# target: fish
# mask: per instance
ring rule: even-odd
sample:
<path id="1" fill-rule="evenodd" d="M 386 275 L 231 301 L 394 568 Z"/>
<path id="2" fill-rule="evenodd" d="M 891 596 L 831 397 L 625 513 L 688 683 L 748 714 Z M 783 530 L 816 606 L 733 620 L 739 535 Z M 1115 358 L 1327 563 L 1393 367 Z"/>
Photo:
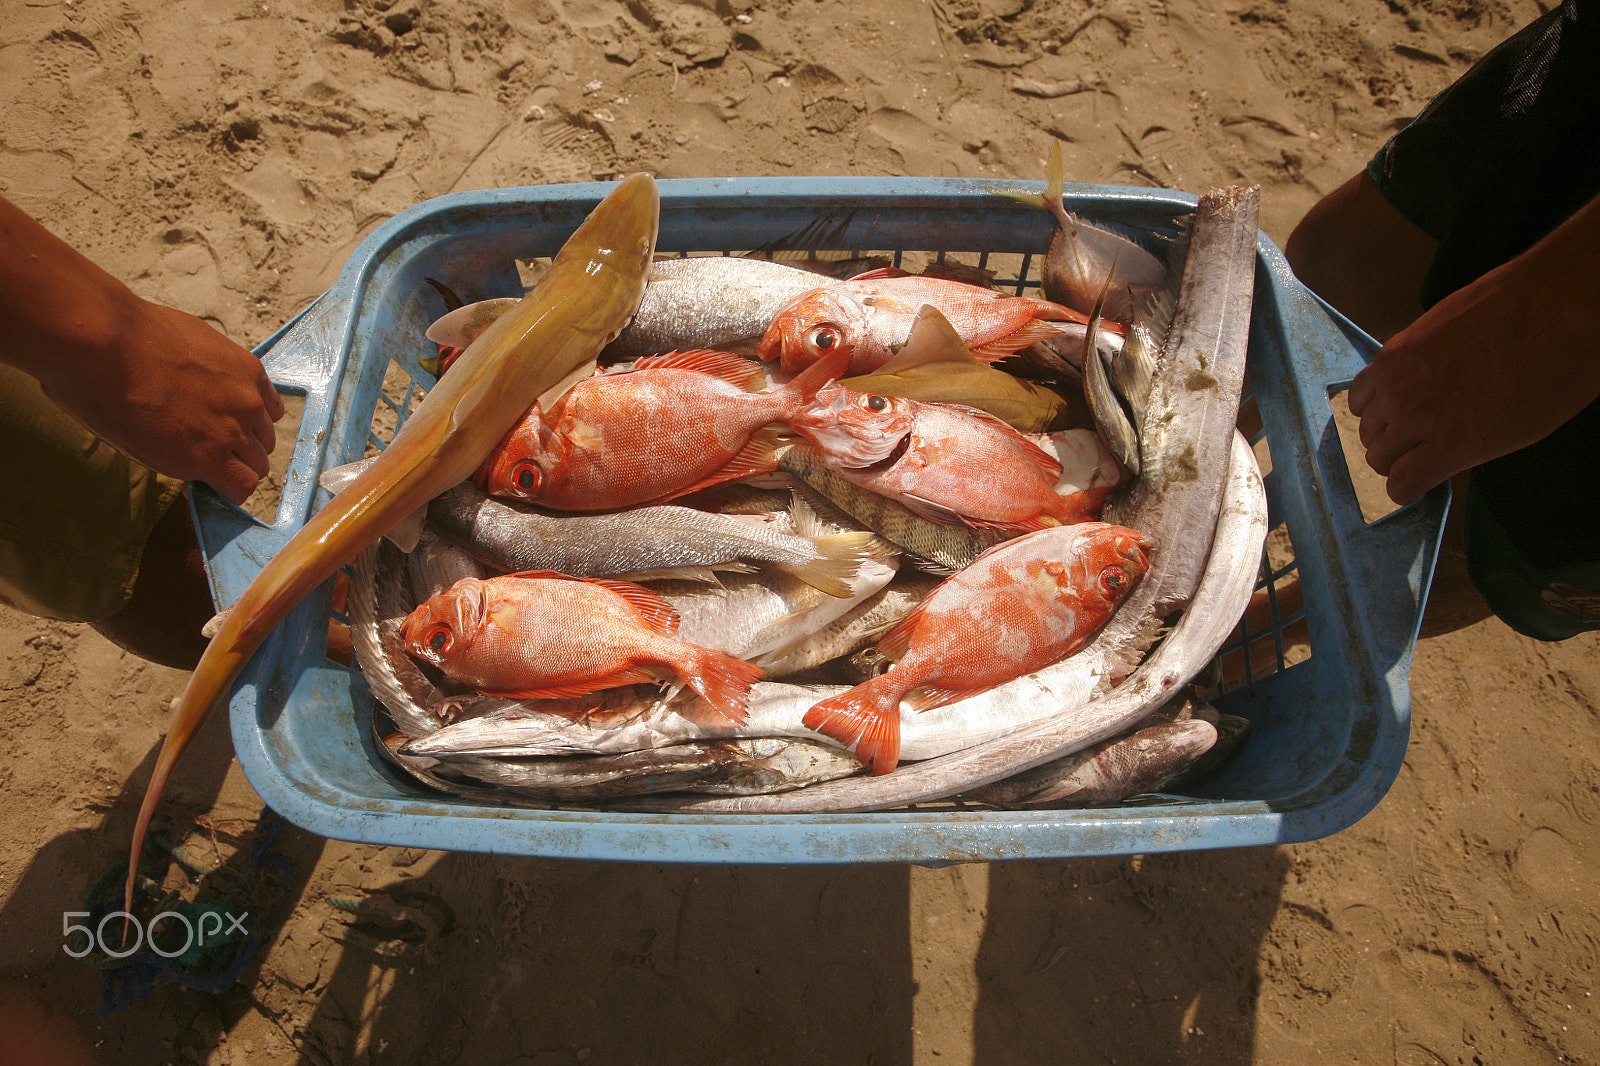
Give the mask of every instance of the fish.
<path id="1" fill-rule="evenodd" d="M 899 561 L 889 552 L 890 558 L 867 558 L 852 577 L 846 597 L 830 595 L 785 574 L 729 575 L 717 587 L 680 581 L 653 583 L 652 588 L 678 612 L 680 619 L 679 638 L 761 663 L 761 657 L 780 653 L 810 636 L 886 586 L 896 573 Z"/>
<path id="2" fill-rule="evenodd" d="M 782 444 L 777 451 L 778 469 L 811 499 L 825 501 L 904 552 L 917 567 L 934 574 L 952 574 L 964 568 L 991 546 L 1021 534 L 1016 530 L 969 527 L 928 520 L 897 500 L 858 485 L 829 464 L 818 449 L 806 442 Z"/>
<path id="3" fill-rule="evenodd" d="M 741 257 L 699 256 L 687 258 L 659 260 L 652 265 L 645 295 L 634 321 L 607 347 L 601 359 L 610 364 L 644 356 L 683 350 L 715 349 L 753 355 L 761 337 L 782 307 L 800 294 L 822 284 L 817 273 L 789 264 Z"/>
<path id="4" fill-rule="evenodd" d="M 871 809 L 886 789 L 900 803 L 952 794 L 939 791 L 953 778 L 985 774 L 991 759 L 984 749 L 993 742 L 1021 736 L 1030 739 L 1030 749 L 1047 753 L 1064 711 L 1075 711 L 1078 726 L 1095 741 L 1093 733 L 1107 722 L 1122 723 L 1115 733 L 1147 719 L 1173 696 L 1166 678 L 1195 672 L 1222 647 L 1251 596 L 1267 532 L 1267 502 L 1252 450 L 1242 436 L 1236 436 L 1212 556 L 1190 606 L 1146 663 L 1150 669 L 1117 692 L 1112 683 L 1140 664 L 1128 654 L 1124 634 L 1104 631 L 1074 656 L 979 695 L 901 718 L 901 765 L 893 774 L 860 780 L 839 795 L 832 784 L 783 801 L 665 801 L 648 809 L 719 813 L 806 813 L 814 810 Z M 803 716 L 819 701 L 848 691 L 849 686 L 762 680 L 752 687 L 747 721 L 739 725 L 620 689 L 596 693 L 579 701 L 510 702 L 482 700 L 443 729 L 409 743 L 418 752 L 512 755 L 603 754 L 702 739 L 755 735 L 824 738 L 804 725 Z M 696 698 L 687 691 L 673 698 L 680 705 Z M 950 771 L 950 763 L 978 763 Z"/>
<path id="5" fill-rule="evenodd" d="M 975 357 L 948 320 L 934 306 L 924 305 L 917 313 L 904 348 L 873 372 L 841 379 L 840 385 L 856 392 L 890 395 L 927 402 L 953 403 L 985 411 L 1023 433 L 1042 433 L 1088 423 L 1066 396 L 1048 387 L 1025 381 Z"/>
<path id="6" fill-rule="evenodd" d="M 673 792 L 722 795 L 751 795 L 777 793 L 858 773 L 861 765 L 848 754 L 828 744 L 801 738 L 762 737 L 695 742 L 612 755 L 580 757 L 495 757 L 467 756 L 440 759 L 429 771 L 437 778 L 458 776 L 523 795 L 558 801 L 609 800 L 620 797 Z M 449 788 L 443 780 L 436 780 L 433 787 Z"/>
<path id="7" fill-rule="evenodd" d="M 900 759 L 899 730 L 902 704 L 914 712 L 959 701 L 1056 662 L 1075 652 L 1103 625 L 1146 572 L 1155 544 L 1141 532 L 1102 523 L 1081 523 L 1073 526 L 1035 532 L 991 549 L 963 571 L 947 579 L 877 643 L 878 651 L 895 664 L 890 669 L 842 694 L 817 703 L 805 716 L 806 725 L 855 747 L 856 754 L 878 775 L 892 771 Z"/>
<path id="8" fill-rule="evenodd" d="M 1008 357 L 1020 349 L 1060 331 L 1054 320 L 1085 322 L 1083 314 L 1039 298 L 1007 295 L 989 288 L 890 270 L 870 272 L 848 281 L 814 289 L 795 298 L 778 312 L 761 338 L 759 353 L 763 361 L 777 361 L 785 372 L 797 373 L 829 353 L 846 352 L 849 357 L 847 374 L 860 375 L 879 369 L 906 343 L 920 307 L 931 304 L 952 324 L 975 357 L 990 362 Z"/>
<path id="9" fill-rule="evenodd" d="M 637 584 L 590 578 L 575 578 L 547 571 L 534 571 L 481 580 L 465 579 L 414 609 L 404 622 L 403 636 L 409 654 L 439 668 L 445 675 L 486 695 L 536 699 L 582 696 L 596 690 L 676 678 L 696 691 L 717 714 L 731 721 L 743 721 L 750 684 L 761 675 L 760 668 L 728 654 L 677 640 L 678 615 L 662 598 Z"/>
<path id="10" fill-rule="evenodd" d="M 782 678 L 811 671 L 856 652 L 902 619 L 938 585 L 939 578 L 909 570 L 897 573 L 890 583 L 853 606 L 849 610 L 799 641 L 760 656 L 755 660 L 769 678 Z"/>
<path id="11" fill-rule="evenodd" d="M 1107 296 L 1103 314 L 1116 322 L 1128 322 L 1136 316 L 1140 294 L 1169 290 L 1171 279 L 1167 262 L 1130 238 L 1086 221 L 1066 208 L 1063 201 L 1063 168 L 1060 143 L 1054 143 L 1048 167 L 1045 193 L 1005 189 L 999 195 L 1051 212 L 1058 224 L 1041 264 L 1040 289 L 1048 300 L 1085 314 L 1090 313 L 1115 269 L 1118 284 Z"/>
<path id="12" fill-rule="evenodd" d="M 1157 790 L 1211 750 L 1218 741 L 1218 727 L 1200 718 L 1149 725 L 1081 750 L 1063 758 L 963 794 L 962 798 L 1009 809 L 1102 807 L 1114 805 L 1136 795 Z"/>
<path id="13" fill-rule="evenodd" d="M 818 449 L 826 462 L 848 481 L 895 500 L 930 521 L 1016 531 L 1027 531 L 1097 519 L 1106 487 L 1063 495 L 1054 489 L 1062 468 L 1055 457 L 998 418 L 972 408 L 853 391 L 835 383 L 818 390 L 812 403 L 793 416 L 789 425 Z"/>
<path id="14" fill-rule="evenodd" d="M 153 812 L 177 761 L 198 728 L 278 622 L 309 593 L 402 518 L 469 475 L 532 404 L 555 399 L 631 318 L 642 296 L 659 224 L 659 191 L 649 174 L 636 174 L 618 182 L 565 243 L 543 281 L 464 352 L 449 375 L 424 398 L 377 462 L 309 519 L 253 579 L 209 643 L 174 707 L 173 721 L 163 741 L 135 824 L 125 891 L 125 909 L 131 911 L 140 850 Z"/>
<path id="15" fill-rule="evenodd" d="M 842 368 L 842 357 L 820 361 L 774 392 L 748 391 L 766 380 L 760 365 L 725 352 L 693 351 L 646 358 L 630 372 L 597 375 L 577 384 L 547 416 L 535 410 L 510 431 L 474 478 L 490 495 L 520 500 L 555 510 L 602 511 L 659 504 L 718 483 L 774 469 L 779 428 Z"/>
<path id="16" fill-rule="evenodd" d="M 769 564 L 831 597 L 850 597 L 856 572 L 877 550 L 877 538 L 867 532 L 826 533 L 807 538 L 762 527 L 733 517 L 680 506 L 663 505 L 614 514 L 547 514 L 491 499 L 468 481 L 434 499 L 428 510 L 430 526 L 500 572 L 551 570 L 577 577 L 619 577 L 643 572 L 683 568 L 715 568 L 738 562 Z"/>

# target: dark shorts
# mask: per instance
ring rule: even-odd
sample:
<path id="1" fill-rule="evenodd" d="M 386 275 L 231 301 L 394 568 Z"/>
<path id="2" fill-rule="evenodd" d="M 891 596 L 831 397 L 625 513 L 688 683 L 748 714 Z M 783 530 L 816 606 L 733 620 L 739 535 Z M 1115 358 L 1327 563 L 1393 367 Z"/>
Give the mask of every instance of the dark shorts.
<path id="1" fill-rule="evenodd" d="M 1425 308 L 1527 250 L 1600 192 L 1600 0 L 1568 0 L 1491 51 L 1384 146 L 1368 165 L 1368 175 L 1388 200 L 1408 219 L 1439 242 L 1420 297 Z M 1465 503 L 1468 573 L 1495 613 L 1519 632 L 1547 641 L 1600 627 L 1600 405 L 1599 400 L 1545 440 L 1474 469 Z M 1600 354 L 1550 351 L 1548 358 L 1595 358 Z M 1541 309 L 1523 309 L 1535 321 Z"/>
<path id="2" fill-rule="evenodd" d="M 158 521 L 181 496 L 182 483 L 155 473 L 106 445 L 47 398 L 32 377 L 0 363 L 0 453 L 8 458 L 0 467 L 0 602 L 35 615 L 75 621 L 99 621 L 117 613 L 129 600 L 148 538 Z"/>

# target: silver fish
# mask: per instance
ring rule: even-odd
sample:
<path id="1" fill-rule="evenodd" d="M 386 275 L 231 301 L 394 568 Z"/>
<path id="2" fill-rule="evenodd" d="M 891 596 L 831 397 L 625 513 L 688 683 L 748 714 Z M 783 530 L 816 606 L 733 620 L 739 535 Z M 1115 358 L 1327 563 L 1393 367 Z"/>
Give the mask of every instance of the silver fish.
<path id="1" fill-rule="evenodd" d="M 723 579 L 719 588 L 682 582 L 654 583 L 649 587 L 674 607 L 679 617 L 678 640 L 717 649 L 750 660 L 786 649 L 815 633 L 888 584 L 898 570 L 897 558 L 863 560 L 850 580 L 844 596 L 827 594 L 786 574 L 733 575 Z"/>
<path id="2" fill-rule="evenodd" d="M 1086 221 L 1064 207 L 1063 196 L 1064 179 L 1060 143 L 1054 143 L 1048 167 L 1045 193 L 1006 191 L 999 195 L 1049 211 L 1058 223 L 1041 267 L 1041 289 L 1047 299 L 1087 314 L 1104 292 L 1107 281 L 1115 270 L 1117 285 L 1105 298 L 1105 315 L 1114 321 L 1127 322 L 1134 316 L 1138 293 L 1168 289 L 1170 280 L 1167 263 L 1131 238 Z"/>
<path id="3" fill-rule="evenodd" d="M 874 638 L 885 632 L 906 615 L 939 584 L 940 578 L 907 570 L 900 573 L 886 586 L 803 640 L 754 660 L 769 678 L 781 678 L 814 670 L 830 662 L 856 653 Z"/>
<path id="4" fill-rule="evenodd" d="M 437 777 L 461 777 L 523 795 L 554 800 L 592 800 L 675 792 L 727 795 L 756 795 L 792 790 L 819 781 L 847 776 L 860 770 L 859 762 L 838 749 L 817 741 L 789 738 L 751 738 L 722 741 L 697 742 L 612 755 L 583 757 L 491 758 L 471 756 L 441 759 L 430 771 Z"/>
<path id="5" fill-rule="evenodd" d="M 1005 808 L 1070 808 L 1111 806 L 1139 794 L 1159 790 L 1162 785 L 1207 753 L 1218 741 L 1216 726 L 1198 718 L 1146 726 L 1006 779 L 963 793 L 963 798 Z"/>
<path id="6" fill-rule="evenodd" d="M 728 516 L 672 505 L 643 508 L 615 514 L 549 514 L 491 499 L 468 482 L 436 498 L 429 506 L 429 523 L 442 534 L 460 543 L 486 564 L 505 572 L 548 570 L 579 577 L 610 577 L 677 567 L 717 567 L 741 561 L 768 563 L 833 598 L 854 595 L 856 573 L 876 550 L 877 538 L 866 532 L 831 534 L 810 538 L 791 535 Z"/>
<path id="7" fill-rule="evenodd" d="M 779 310 L 797 295 L 826 283 L 816 273 L 782 263 L 756 259 L 712 256 L 656 260 L 650 270 L 643 300 L 631 324 L 601 353 L 603 362 L 623 361 L 645 355 L 691 349 L 710 348 L 753 354 L 761 336 Z"/>

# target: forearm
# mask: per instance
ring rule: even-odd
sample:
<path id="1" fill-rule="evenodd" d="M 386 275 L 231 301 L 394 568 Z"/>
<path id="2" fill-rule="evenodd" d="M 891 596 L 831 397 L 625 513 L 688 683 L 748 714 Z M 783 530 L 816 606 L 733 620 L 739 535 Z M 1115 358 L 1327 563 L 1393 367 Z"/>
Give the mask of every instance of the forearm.
<path id="1" fill-rule="evenodd" d="M 13 205 L 0 198 L 0 339 L 0 359 L 32 375 L 50 391 L 69 375 L 118 375 L 115 360 L 127 321 L 138 313 L 142 302 L 128 288 Z"/>
<path id="2" fill-rule="evenodd" d="M 1596 196 L 1530 249 L 1480 279 L 1501 288 L 1508 299 L 1507 314 L 1521 314 L 1537 327 L 1538 345 L 1547 354 L 1555 346 L 1594 365 L 1600 374 L 1600 196 Z"/>

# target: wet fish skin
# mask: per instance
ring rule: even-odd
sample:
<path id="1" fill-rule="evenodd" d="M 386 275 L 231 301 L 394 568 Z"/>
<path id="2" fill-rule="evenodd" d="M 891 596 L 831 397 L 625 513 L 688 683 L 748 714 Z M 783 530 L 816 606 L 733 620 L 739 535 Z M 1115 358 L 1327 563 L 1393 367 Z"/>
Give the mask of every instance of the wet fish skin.
<path id="1" fill-rule="evenodd" d="M 1146 726 L 1017 775 L 965 793 L 964 798 L 1010 809 L 1099 807 L 1114 805 L 1136 795 L 1156 790 L 1210 751 L 1218 739 L 1217 727 L 1201 718 Z"/>
<path id="2" fill-rule="evenodd" d="M 435 686 L 404 651 L 401 629 L 405 618 L 415 601 L 407 576 L 406 560 L 392 543 L 381 540 L 365 549 L 354 562 L 347 606 L 355 659 L 370 690 L 387 711 L 396 727 L 409 738 L 429 735 L 447 723 L 429 704 Z"/>
<path id="3" fill-rule="evenodd" d="M 1135 316 L 1135 294 L 1165 288 L 1170 280 L 1166 263 L 1134 240 L 1086 221 L 1066 209 L 1063 201 L 1064 179 L 1060 142 L 1054 143 L 1048 167 L 1045 193 L 1008 191 L 1000 195 L 1049 211 L 1057 220 L 1057 227 L 1041 265 L 1041 288 L 1048 299 L 1088 315 L 1105 287 L 1114 267 L 1117 283 L 1106 302 L 1104 313 L 1112 321 L 1127 322 Z"/>
<path id="4" fill-rule="evenodd" d="M 153 810 L 179 758 L 199 726 L 274 627 L 303 598 L 395 523 L 470 473 L 531 403 L 564 387 L 575 368 L 586 367 L 635 312 L 640 300 L 658 229 L 659 193 L 652 177 L 640 173 L 619 182 L 563 246 L 544 281 L 464 352 L 450 375 L 429 393 L 375 464 L 308 521 L 250 583 L 206 649 L 174 707 L 174 717 L 157 758 L 134 829 L 125 892 L 125 909 L 131 910 L 139 853 Z"/>
<path id="5" fill-rule="evenodd" d="M 899 764 L 901 708 L 916 712 L 977 695 L 1070 656 L 1101 628 L 1144 576 L 1157 545 L 1141 532 L 1101 523 L 1082 523 L 1028 534 L 990 550 L 963 571 L 945 581 L 877 644 L 880 651 L 895 663 L 889 670 L 838 696 L 817 703 L 806 715 L 805 724 L 848 745 L 878 774 L 887 774 Z"/>
<path id="6" fill-rule="evenodd" d="M 721 587 L 683 582 L 656 583 L 652 588 L 680 614 L 680 639 L 751 660 L 781 651 L 806 638 L 888 584 L 897 571 L 898 559 L 866 559 L 849 583 L 848 595 L 841 597 L 826 594 L 785 574 L 730 575 L 721 580 Z"/>
<path id="7" fill-rule="evenodd" d="M 431 772 L 436 776 L 459 775 L 520 794 L 553 800 L 611 800 L 623 797 L 676 792 L 719 795 L 758 795 L 786 791 L 860 772 L 859 764 L 849 755 L 830 745 L 805 739 L 764 737 L 689 743 L 607 756 L 506 758 L 466 757 L 441 759 Z"/>
<path id="8" fill-rule="evenodd" d="M 1155 650 L 1139 663 L 1135 639 L 1144 623 L 1121 610 L 1089 645 L 1071 657 L 975 698 L 905 717 L 902 727 L 902 758 L 925 760 L 902 764 L 894 773 L 822 783 L 788 796 L 686 799 L 671 809 L 688 813 L 796 813 L 866 811 L 944 797 L 1000 780 L 1128 730 L 1170 699 L 1183 678 L 1192 677 L 1222 646 L 1249 601 L 1268 529 L 1267 502 L 1249 442 L 1236 435 L 1213 549 L 1192 601 Z M 923 731 L 936 722 L 953 727 L 957 741 L 931 746 L 924 756 L 910 753 L 912 730 Z M 754 698 L 782 721 L 797 693 L 777 696 L 778 683 L 761 683 Z"/>
<path id="9" fill-rule="evenodd" d="M 858 532 L 808 538 L 760 527 L 732 517 L 679 506 L 665 505 L 603 515 L 543 514 L 492 499 L 470 483 L 464 483 L 436 498 L 429 506 L 429 521 L 445 536 L 467 547 L 482 561 L 503 572 L 551 570 L 577 577 L 604 577 L 681 567 L 714 567 L 739 561 L 768 563 L 833 597 L 850 596 L 853 576 L 875 550 L 876 537 Z"/>
<path id="10" fill-rule="evenodd" d="M 1017 530 L 984 529 L 934 522 L 917 514 L 902 503 L 855 484 L 825 462 L 819 450 L 807 443 L 785 444 L 776 451 L 780 471 L 906 553 L 918 567 L 933 573 L 952 574 L 964 568 L 986 549 L 1020 534 Z"/>
<path id="11" fill-rule="evenodd" d="M 820 284 L 818 274 L 787 264 L 757 259 L 718 256 L 658 260 L 652 265 L 643 300 L 633 321 L 603 352 L 603 362 L 619 362 L 647 355 L 683 350 L 712 348 L 753 353 L 757 342 L 779 310 L 791 299 Z"/>
<path id="12" fill-rule="evenodd" d="M 775 423 L 787 422 L 821 385 L 836 377 L 843 357 L 820 361 L 779 389 L 767 392 L 750 391 L 766 379 L 758 364 L 720 352 L 692 351 L 642 359 L 631 372 L 597 375 L 577 384 L 553 410 L 532 412 L 506 435 L 474 479 L 492 496 L 520 500 L 556 510 L 604 511 L 662 503 L 717 483 L 774 468 Z"/>
<path id="13" fill-rule="evenodd" d="M 856 652 L 902 619 L 940 583 L 938 578 L 904 569 L 887 585 L 801 641 L 754 659 L 769 678 L 781 678 L 809 671 Z"/>
<path id="14" fill-rule="evenodd" d="M 880 368 L 907 342 L 918 311 L 925 305 L 933 306 L 952 324 L 975 356 L 990 362 L 1005 358 L 1021 348 L 1060 331 L 1053 320 L 1082 321 L 1081 314 L 1045 300 L 1004 294 L 986 287 L 890 270 L 873 272 L 799 295 L 775 315 L 761 340 L 759 355 L 766 361 L 777 360 L 785 371 L 797 373 L 826 355 L 841 351 L 849 354 L 848 374 L 865 374 Z"/>
<path id="15" fill-rule="evenodd" d="M 405 620 L 406 652 L 437 667 L 448 676 L 487 695 L 531 699 L 579 696 L 602 689 L 677 677 L 701 695 L 716 713 L 733 722 L 743 721 L 750 684 L 760 676 L 760 669 L 736 657 L 674 639 L 679 623 L 671 607 L 650 591 L 631 583 L 570 577 L 543 570 L 477 581 L 467 578 L 416 608 Z"/>
<path id="16" fill-rule="evenodd" d="M 901 397 L 858 393 L 837 384 L 819 388 L 812 403 L 797 413 L 790 425 L 818 449 L 826 462 L 848 481 L 898 501 L 929 520 L 976 527 L 1029 531 L 1098 518 L 1102 493 L 1059 494 L 1055 487 L 1062 470 L 1059 462 L 1039 445 L 999 419 L 984 412 L 951 404 L 926 403 Z"/>

